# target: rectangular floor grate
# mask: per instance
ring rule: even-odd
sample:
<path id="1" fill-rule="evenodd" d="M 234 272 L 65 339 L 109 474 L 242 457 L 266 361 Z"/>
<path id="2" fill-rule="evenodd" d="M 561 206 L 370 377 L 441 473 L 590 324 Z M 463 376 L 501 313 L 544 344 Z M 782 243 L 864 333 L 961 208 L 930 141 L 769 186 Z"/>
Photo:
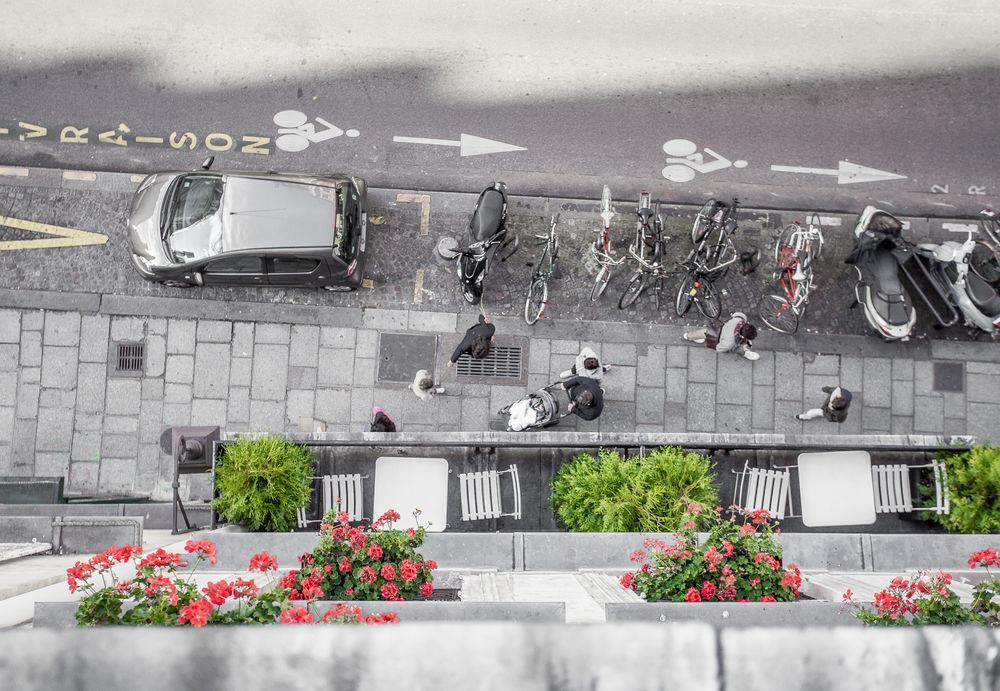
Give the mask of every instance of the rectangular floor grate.
<path id="1" fill-rule="evenodd" d="M 935 391 L 960 393 L 964 391 L 964 362 L 935 362 L 933 368 L 933 387 Z"/>
<path id="2" fill-rule="evenodd" d="M 519 379 L 521 375 L 522 347 L 518 346 L 498 346 L 494 345 L 485 359 L 473 359 L 467 354 L 463 354 L 456 363 L 456 372 L 458 376 L 504 378 Z"/>
<path id="3" fill-rule="evenodd" d="M 142 373 L 144 369 L 144 343 L 126 342 L 119 342 L 116 349 L 115 370 L 121 373 Z"/>

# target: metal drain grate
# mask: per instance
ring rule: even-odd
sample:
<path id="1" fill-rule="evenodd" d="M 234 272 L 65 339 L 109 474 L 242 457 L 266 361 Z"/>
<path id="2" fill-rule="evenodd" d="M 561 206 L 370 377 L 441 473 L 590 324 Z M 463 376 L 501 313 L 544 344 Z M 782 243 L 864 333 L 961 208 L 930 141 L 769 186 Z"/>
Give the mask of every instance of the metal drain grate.
<path id="1" fill-rule="evenodd" d="M 133 373 L 138 374 L 144 372 L 144 358 L 145 354 L 144 343 L 126 342 L 118 342 L 116 346 L 115 371 L 122 373 Z"/>
<path id="2" fill-rule="evenodd" d="M 458 376 L 503 378 L 520 379 L 521 375 L 522 347 L 518 346 L 498 346 L 494 345 L 486 358 L 480 359 L 473 359 L 467 354 L 463 354 L 456 363 L 456 372 Z"/>

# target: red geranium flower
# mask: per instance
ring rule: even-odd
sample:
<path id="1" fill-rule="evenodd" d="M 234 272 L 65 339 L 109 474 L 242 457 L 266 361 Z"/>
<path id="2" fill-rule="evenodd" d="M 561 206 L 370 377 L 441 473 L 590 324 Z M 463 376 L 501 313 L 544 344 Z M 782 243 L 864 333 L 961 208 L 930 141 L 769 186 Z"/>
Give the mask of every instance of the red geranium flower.
<path id="1" fill-rule="evenodd" d="M 296 579 L 299 572 L 296 570 L 291 570 L 278 581 L 278 586 L 287 589 L 293 589 L 296 585 Z"/>
<path id="2" fill-rule="evenodd" d="M 189 623 L 196 628 L 199 628 L 207 623 L 209 614 L 212 612 L 212 606 L 207 600 L 199 599 L 192 602 L 179 610 L 178 623 L 181 624 Z"/>
<path id="3" fill-rule="evenodd" d="M 139 564 L 140 569 L 146 566 L 150 566 L 158 568 L 175 568 L 183 564 L 179 554 L 166 552 L 163 548 L 159 548 L 144 557 Z"/>
<path id="4" fill-rule="evenodd" d="M 221 606 L 227 599 L 233 595 L 233 586 L 228 582 L 224 580 L 213 583 L 208 582 L 206 587 L 201 590 L 213 605 L 217 606 Z"/>
<path id="5" fill-rule="evenodd" d="M 361 573 L 359 577 L 359 581 L 363 583 L 371 583 L 375 581 L 377 577 L 376 572 L 369 566 L 366 565 L 362 567 Z"/>
<path id="6" fill-rule="evenodd" d="M 776 600 L 773 596 L 769 595 L 765 595 L 760 598 L 759 602 L 776 602 Z"/>
<path id="7" fill-rule="evenodd" d="M 349 558 L 345 556 L 340 559 L 338 566 L 339 572 L 349 572 L 352 570 L 352 566 L 351 562 Z"/>
<path id="8" fill-rule="evenodd" d="M 216 562 L 216 557 L 215 546 L 211 541 L 207 540 L 198 541 L 188 540 L 185 546 L 185 550 L 189 553 L 197 553 L 201 556 L 207 556 L 213 566 Z"/>
<path id="9" fill-rule="evenodd" d="M 428 569 L 432 570 L 436 570 L 438 567 L 437 563 L 433 560 L 428 560 L 424 562 L 424 564 Z"/>
<path id="10" fill-rule="evenodd" d="M 233 597 L 237 598 L 249 598 L 254 597 L 258 594 L 259 589 L 253 579 L 245 580 L 241 578 L 238 578 L 232 583 Z"/>
<path id="11" fill-rule="evenodd" d="M 381 590 L 381 594 L 383 598 L 389 600 L 395 598 L 398 594 L 399 590 L 397 585 L 393 583 L 387 583 L 382 586 Z"/>
<path id="12" fill-rule="evenodd" d="M 400 575 L 404 583 L 408 583 L 417 577 L 418 571 L 417 567 L 408 559 L 401 560 L 400 569 Z"/>
<path id="13" fill-rule="evenodd" d="M 387 581 L 393 581 L 396 577 L 396 573 L 395 569 L 393 565 L 388 563 L 383 565 L 380 571 L 380 575 Z"/>
<path id="14" fill-rule="evenodd" d="M 702 599 L 700 594 L 698 590 L 694 587 L 690 587 L 687 592 L 684 599 L 688 602 L 698 602 Z"/>
<path id="15" fill-rule="evenodd" d="M 74 566 L 66 570 L 68 584 L 70 592 L 75 592 L 78 586 L 78 581 L 84 581 L 88 579 L 93 572 L 93 568 L 90 563 L 84 562 L 77 562 Z"/>
<path id="16" fill-rule="evenodd" d="M 632 588 L 634 579 L 634 574 L 631 572 L 627 572 L 621 576 L 620 581 L 621 585 L 625 588 L 630 589 Z"/>
<path id="17" fill-rule="evenodd" d="M 380 560 L 383 556 L 383 551 L 380 545 L 376 543 L 372 543 L 368 548 L 368 556 L 373 560 Z"/>
<path id="18" fill-rule="evenodd" d="M 287 624 L 314 623 L 314 616 L 304 607 L 294 607 L 282 611 L 280 617 L 280 622 Z"/>
<path id="19" fill-rule="evenodd" d="M 433 594 L 434 590 L 432 583 L 426 582 L 421 585 L 419 593 L 421 597 L 429 597 Z"/>
<path id="20" fill-rule="evenodd" d="M 704 581 L 700 592 L 702 599 L 709 600 L 714 598 L 716 594 L 716 588 L 715 584 L 710 581 Z"/>
<path id="21" fill-rule="evenodd" d="M 277 558 L 271 555 L 266 551 L 251 556 L 249 567 L 249 571 L 258 571 L 262 572 L 273 571 L 277 571 L 278 567 L 278 562 Z"/>
<path id="22" fill-rule="evenodd" d="M 322 599 L 324 596 L 324 592 L 318 584 L 312 583 L 304 583 L 302 589 L 303 598 L 311 600 L 314 599 Z"/>

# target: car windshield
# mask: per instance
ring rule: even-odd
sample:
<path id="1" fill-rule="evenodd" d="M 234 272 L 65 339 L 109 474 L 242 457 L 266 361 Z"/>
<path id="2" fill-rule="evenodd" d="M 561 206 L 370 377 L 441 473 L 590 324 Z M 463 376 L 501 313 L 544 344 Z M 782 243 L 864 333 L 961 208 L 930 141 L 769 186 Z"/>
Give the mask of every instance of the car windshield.
<path id="1" fill-rule="evenodd" d="M 203 258 L 221 252 L 221 216 L 220 211 L 224 189 L 222 176 L 194 174 L 181 178 L 170 201 L 170 213 L 165 228 L 165 240 L 176 261 L 187 262 Z"/>

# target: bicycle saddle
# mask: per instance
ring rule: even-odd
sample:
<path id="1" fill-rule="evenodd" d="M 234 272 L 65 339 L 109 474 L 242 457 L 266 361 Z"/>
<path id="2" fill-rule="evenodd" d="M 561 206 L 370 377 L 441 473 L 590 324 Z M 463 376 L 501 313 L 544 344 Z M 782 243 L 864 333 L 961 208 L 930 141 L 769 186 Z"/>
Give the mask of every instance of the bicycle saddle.
<path id="1" fill-rule="evenodd" d="M 637 215 L 641 223 L 645 226 L 649 226 L 651 220 L 654 216 L 654 210 L 650 208 L 639 208 L 637 211 Z"/>
<path id="2" fill-rule="evenodd" d="M 491 188 L 483 192 L 477 205 L 470 223 L 470 233 L 476 241 L 481 242 L 491 238 L 499 231 L 502 218 L 504 199 L 502 193 L 495 189 Z"/>

